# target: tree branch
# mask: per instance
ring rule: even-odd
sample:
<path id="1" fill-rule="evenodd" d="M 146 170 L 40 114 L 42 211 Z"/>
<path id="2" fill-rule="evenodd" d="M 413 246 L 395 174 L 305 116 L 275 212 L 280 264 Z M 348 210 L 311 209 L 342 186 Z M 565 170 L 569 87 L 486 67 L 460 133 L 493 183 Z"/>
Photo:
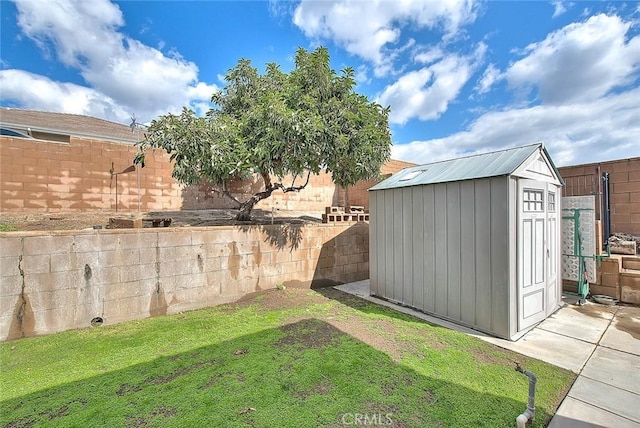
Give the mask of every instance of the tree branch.
<path id="1" fill-rule="evenodd" d="M 298 192 L 305 188 L 308 184 L 310 180 L 310 177 L 311 171 L 308 171 L 307 177 L 305 183 L 302 185 L 298 186 L 294 186 L 295 181 L 295 177 L 294 176 L 294 180 L 291 185 L 292 186 L 286 187 L 280 183 L 279 182 L 277 187 L 278 187 L 283 191 L 281 192 L 285 193 L 293 191 Z"/>
<path id="2" fill-rule="evenodd" d="M 242 202 L 235 197 L 230 193 L 228 189 L 223 189 L 225 188 L 221 189 L 223 190 L 213 187 L 212 186 L 211 191 L 221 195 L 226 198 L 235 203 L 239 208 L 242 204 Z"/>

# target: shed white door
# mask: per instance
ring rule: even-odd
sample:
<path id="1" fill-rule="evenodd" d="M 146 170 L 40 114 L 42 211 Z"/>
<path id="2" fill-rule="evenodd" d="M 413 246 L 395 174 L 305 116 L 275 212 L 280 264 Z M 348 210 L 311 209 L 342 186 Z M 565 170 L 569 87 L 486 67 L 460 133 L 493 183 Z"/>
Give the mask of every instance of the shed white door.
<path id="1" fill-rule="evenodd" d="M 546 253 L 547 269 L 547 304 L 546 311 L 547 315 L 556 310 L 558 303 L 559 294 L 558 285 L 558 274 L 560 257 L 559 256 L 559 225 L 558 216 L 560 199 L 556 187 L 552 185 L 548 185 L 546 206 L 547 210 L 547 224 L 548 236 Z"/>
<path id="2" fill-rule="evenodd" d="M 547 213 L 547 188 L 546 183 L 532 180 L 519 179 L 519 189 L 518 254 L 518 330 L 520 331 L 544 319 L 546 315 L 548 274 L 547 236 L 549 228 Z"/>

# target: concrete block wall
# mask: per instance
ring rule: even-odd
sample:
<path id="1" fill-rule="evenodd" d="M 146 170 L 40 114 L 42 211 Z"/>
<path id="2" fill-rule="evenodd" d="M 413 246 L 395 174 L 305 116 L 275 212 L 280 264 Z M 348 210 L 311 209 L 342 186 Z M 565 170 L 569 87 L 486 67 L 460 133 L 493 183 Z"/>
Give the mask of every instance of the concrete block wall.
<path id="1" fill-rule="evenodd" d="M 113 163 L 115 172 L 121 172 L 132 163 L 138 148 L 130 144 L 72 137 L 69 142 L 60 142 L 2 136 L 0 140 L 0 211 L 26 211 L 115 210 L 116 181 L 109 172 Z M 233 208 L 236 204 L 214 192 L 208 184 L 189 186 L 178 185 L 172 176 L 172 165 L 166 153 L 158 150 L 147 152 L 145 169 L 118 176 L 118 210 L 125 211 L 138 211 L 138 195 L 140 195 L 140 210 L 144 212 L 189 209 Z M 344 204 L 344 190 L 335 185 L 330 174 L 322 172 L 318 175 L 311 175 L 309 185 L 300 192 L 274 192 L 273 196 L 257 204 L 256 209 L 270 209 L 324 212 L 325 206 Z M 263 184 L 261 179 L 237 180 L 230 185 L 233 194 L 241 201 L 261 190 Z M 369 205 L 366 190 L 370 185 L 366 183 L 354 186 L 362 191 L 354 191 L 354 201 L 347 201 L 347 205 Z M 391 160 L 381 170 L 382 174 L 394 173 L 410 164 L 401 161 Z M 306 177 L 296 179 L 296 185 L 302 184 Z M 285 184 L 292 183 L 292 177 L 285 177 Z M 138 187 L 138 173 L 141 177 Z"/>
<path id="2" fill-rule="evenodd" d="M 132 144 L 119 143 L 72 137 L 68 143 L 43 140 L 38 140 L 1 136 L 0 141 L 0 210 L 5 211 L 54 211 L 89 210 L 115 210 L 116 190 L 118 194 L 118 209 L 124 211 L 134 211 L 138 209 L 138 194 L 142 211 L 165 210 L 175 210 L 181 207 L 180 187 L 171 176 L 173 168 L 165 153 L 158 151 L 150 152 L 147 156 L 146 166 L 138 171 L 118 175 L 116 188 L 116 180 L 110 172 L 113 163 L 114 172 L 120 172 L 131 165 L 137 150 Z M 140 177 L 140 186 L 138 187 L 138 173 Z"/>
<path id="3" fill-rule="evenodd" d="M 610 177 L 611 229 L 612 233 L 628 233 L 640 236 L 640 157 L 626 159 L 559 168 L 560 175 L 568 181 L 575 177 L 583 177 L 593 174 L 599 165 L 601 172 L 608 172 Z M 583 193 L 587 194 L 591 193 L 591 188 L 585 188 Z"/>
<path id="4" fill-rule="evenodd" d="M 109 230 L 73 232 L 0 233 L 0 340 L 40 335 L 89 326 L 92 319 L 100 317 L 108 324 L 189 310 L 234 301 L 251 292 L 275 287 L 279 284 L 304 287 L 330 285 L 368 278 L 368 223 L 346 225 L 271 225 L 263 226 Z"/>
<path id="5" fill-rule="evenodd" d="M 359 182 L 354 185 L 347 188 L 340 188 L 338 197 L 339 205 L 349 205 L 364 206 L 367 210 L 369 207 L 369 198 L 368 189 L 381 181 L 381 180 L 372 179 L 370 180 L 364 180 Z M 398 172 L 405 168 L 415 166 L 416 164 L 399 160 L 391 159 L 381 167 L 380 175 L 382 179 Z"/>

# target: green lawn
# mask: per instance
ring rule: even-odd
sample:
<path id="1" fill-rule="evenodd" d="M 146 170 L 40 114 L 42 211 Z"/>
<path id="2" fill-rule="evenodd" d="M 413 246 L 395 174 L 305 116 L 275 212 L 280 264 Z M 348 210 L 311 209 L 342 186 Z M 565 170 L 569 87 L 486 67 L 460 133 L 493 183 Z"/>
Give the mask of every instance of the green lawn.
<path id="1" fill-rule="evenodd" d="M 316 290 L 273 290 L 236 304 L 138 321 L 9 342 L 0 345 L 0 421 L 3 427 L 45 426 L 112 427 L 175 426 L 338 427 L 366 421 L 401 427 L 510 427 L 526 406 L 528 378 L 514 370 L 515 361 L 538 376 L 535 426 L 545 426 L 574 379 L 573 373 L 493 346 L 472 337 L 432 325 L 331 289 Z"/>

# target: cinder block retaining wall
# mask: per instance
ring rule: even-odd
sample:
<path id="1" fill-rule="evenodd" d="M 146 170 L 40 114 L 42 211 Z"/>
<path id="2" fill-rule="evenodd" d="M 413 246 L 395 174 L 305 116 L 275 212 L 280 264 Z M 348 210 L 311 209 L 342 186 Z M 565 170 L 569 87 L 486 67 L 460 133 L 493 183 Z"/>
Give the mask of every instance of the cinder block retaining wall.
<path id="1" fill-rule="evenodd" d="M 336 225 L 269 225 L 265 226 L 108 230 L 70 232 L 0 233 L 0 340 L 39 335 L 89 326 L 92 318 L 101 317 L 107 324 L 188 310 L 234 301 L 251 292 L 272 288 L 279 284 L 294 286 L 329 285 L 368 278 L 368 223 Z"/>

